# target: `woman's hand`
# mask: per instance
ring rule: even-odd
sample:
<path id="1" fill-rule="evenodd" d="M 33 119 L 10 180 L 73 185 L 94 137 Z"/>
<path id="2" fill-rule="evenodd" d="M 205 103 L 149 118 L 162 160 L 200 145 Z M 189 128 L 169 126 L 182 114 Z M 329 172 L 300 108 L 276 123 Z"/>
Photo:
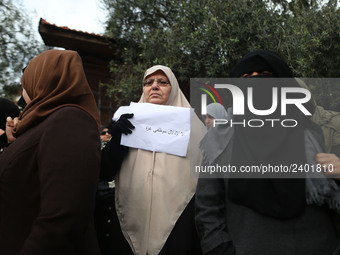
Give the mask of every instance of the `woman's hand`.
<path id="1" fill-rule="evenodd" d="M 7 139 L 8 143 L 11 143 L 17 139 L 13 136 L 13 131 L 16 127 L 19 122 L 19 121 L 18 117 L 17 117 L 13 119 L 11 117 L 7 117 L 6 122 L 6 131 Z"/>
<path id="2" fill-rule="evenodd" d="M 315 158 L 317 163 L 322 165 L 323 169 L 327 169 L 328 171 L 324 173 L 326 175 L 333 178 L 340 179 L 340 159 L 336 154 L 328 153 L 318 153 Z M 329 170 L 333 170 L 334 171 L 329 171 Z"/>
<path id="3" fill-rule="evenodd" d="M 125 134 L 131 134 L 133 129 L 135 128 L 132 124 L 128 119 L 132 118 L 133 116 L 133 114 L 131 113 L 129 114 L 125 114 L 121 115 L 119 119 L 115 122 L 111 122 L 109 125 L 109 128 L 111 132 L 111 135 L 114 136 L 115 134 L 119 134 L 119 137 L 122 133 Z"/>

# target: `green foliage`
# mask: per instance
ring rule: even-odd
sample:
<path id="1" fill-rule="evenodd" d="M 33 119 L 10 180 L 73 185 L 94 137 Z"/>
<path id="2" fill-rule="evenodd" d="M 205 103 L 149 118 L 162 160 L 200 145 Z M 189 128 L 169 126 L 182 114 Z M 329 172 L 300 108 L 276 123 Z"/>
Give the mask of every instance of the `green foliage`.
<path id="1" fill-rule="evenodd" d="M 339 48 L 339 30 L 340 22 L 337 1 L 331 0 L 327 2 L 319 0 L 294 0 L 290 1 L 278 0 L 264 0 L 260 1 L 244 0 L 235 1 L 203 0 L 195 1 L 181 0 L 101 0 L 110 13 L 107 23 L 107 34 L 116 40 L 119 51 L 116 59 L 112 60 L 111 69 L 113 79 L 111 84 L 107 84 L 109 91 L 114 97 L 114 103 L 118 105 L 125 104 L 132 100 L 138 100 L 142 90 L 141 81 L 144 71 L 153 65 L 158 64 L 168 65 L 174 71 L 184 93 L 188 96 L 188 86 L 189 78 L 198 77 L 228 77 L 231 69 L 244 54 L 256 49 L 266 49 L 276 51 L 288 62 L 297 76 L 304 77 L 340 77 L 340 71 L 338 67 L 340 63 Z M 317 101 L 327 108 L 335 109 L 336 103 L 340 101 L 339 89 L 334 87 L 326 89 L 318 88 L 313 88 L 317 93 Z"/>
<path id="2" fill-rule="evenodd" d="M 18 3 L 10 0 L 0 0 L 0 95 L 10 97 L 10 93 L 17 90 L 8 88 L 5 91 L 4 87 L 16 85 L 20 84 L 20 79 L 22 72 L 21 70 L 26 66 L 30 59 L 42 51 L 44 48 L 43 44 L 38 41 L 35 37 L 30 18 Z"/>

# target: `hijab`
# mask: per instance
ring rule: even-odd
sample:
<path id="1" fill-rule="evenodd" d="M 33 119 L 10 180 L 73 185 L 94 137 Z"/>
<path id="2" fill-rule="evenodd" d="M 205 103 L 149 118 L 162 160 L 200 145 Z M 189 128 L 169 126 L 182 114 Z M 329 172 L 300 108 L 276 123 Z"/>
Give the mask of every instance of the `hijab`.
<path id="1" fill-rule="evenodd" d="M 245 73 L 258 72 L 268 71 L 273 73 L 275 77 L 282 78 L 292 78 L 293 76 L 292 71 L 286 62 L 278 55 L 275 52 L 267 50 L 256 50 L 249 53 L 244 56 L 235 66 L 230 73 L 230 77 L 239 78 Z"/>
<path id="2" fill-rule="evenodd" d="M 208 105 L 207 106 L 207 113 L 215 119 L 227 119 L 228 117 L 228 113 L 224 106 L 222 104 L 216 103 L 212 103 Z"/>
<path id="3" fill-rule="evenodd" d="M 47 50 L 34 58 L 30 61 L 23 74 L 21 79 L 21 83 L 31 100 L 24 109 L 19 118 L 20 121 L 15 131 L 15 136 L 19 136 L 29 129 L 45 120 L 50 115 L 55 111 L 66 106 L 71 106 L 79 108 L 88 113 L 98 124 L 98 131 L 100 126 L 99 115 L 96 103 L 85 74 L 81 58 L 77 52 L 68 50 Z"/>
<path id="4" fill-rule="evenodd" d="M 212 103 L 207 106 L 207 113 L 215 119 L 221 119 L 229 121 L 225 124 L 216 125 L 215 127 L 211 126 L 203 138 L 200 143 L 200 148 L 202 152 L 203 160 L 204 164 L 211 165 L 221 154 L 226 148 L 232 138 L 234 133 L 234 129 L 229 124 L 231 119 L 233 118 L 232 113 L 232 108 L 228 108 L 228 112 L 223 105 L 216 103 Z"/>
<path id="5" fill-rule="evenodd" d="M 199 142 L 205 132 L 205 127 L 194 113 L 191 123 L 191 130 L 189 147 L 186 158 L 164 153 L 147 151 L 146 150 L 130 148 L 129 153 L 123 162 L 120 170 L 116 177 L 116 207 L 117 213 L 123 233 L 130 246 L 135 254 L 143 254 L 154 255 L 159 254 L 178 219 L 192 198 L 196 191 L 197 180 L 190 176 L 190 164 L 195 165 L 200 164 Z M 179 87 L 177 79 L 169 67 L 160 65 L 156 65 L 145 71 L 144 78 L 160 69 L 167 76 L 171 85 L 171 92 L 165 105 L 184 107 L 191 107 Z M 141 96 L 139 103 L 146 103 L 144 92 Z"/>
<path id="6" fill-rule="evenodd" d="M 295 119 L 298 123 L 296 127 L 286 128 L 277 123 L 274 128 L 267 125 L 260 128 L 238 125 L 235 126 L 235 131 L 232 154 L 231 164 L 239 168 L 244 165 L 251 166 L 269 165 L 276 166 L 289 166 L 293 164 L 301 165 L 306 163 L 304 129 L 309 117 L 304 116 L 296 107 L 287 108 L 287 114 L 286 119 Z M 261 178 L 229 179 L 228 192 L 229 199 L 235 203 L 248 207 L 260 213 L 271 217 L 283 219 L 293 217 L 301 214 L 306 204 L 305 189 L 305 181 L 301 175 L 300 178 L 285 178 L 275 179 L 270 173 Z M 245 73 L 268 71 L 272 73 L 272 77 L 283 78 L 292 77 L 292 72 L 286 63 L 276 53 L 269 51 L 262 50 L 250 53 L 243 57 L 231 72 L 231 77 L 239 77 Z M 286 84 L 278 79 L 260 77 L 239 79 L 239 87 L 246 96 L 247 87 L 253 87 L 254 91 L 253 96 L 253 100 L 255 108 L 260 109 L 269 109 L 272 103 L 272 87 L 278 87 L 278 92 L 283 87 L 299 87 L 295 82 Z M 268 116 L 259 116 L 252 113 L 246 108 L 244 115 L 234 115 L 234 122 L 241 122 L 244 118 L 246 122 L 251 119 L 281 119 L 279 106 L 276 111 Z"/>

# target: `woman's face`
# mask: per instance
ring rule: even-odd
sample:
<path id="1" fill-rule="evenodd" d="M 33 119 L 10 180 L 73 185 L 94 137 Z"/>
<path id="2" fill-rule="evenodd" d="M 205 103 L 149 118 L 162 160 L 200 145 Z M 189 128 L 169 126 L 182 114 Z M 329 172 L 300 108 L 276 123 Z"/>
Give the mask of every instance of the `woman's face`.
<path id="1" fill-rule="evenodd" d="M 101 131 L 100 135 L 100 139 L 104 142 L 106 142 L 110 141 L 111 137 L 111 134 L 109 130 L 107 129 L 109 128 L 105 128 Z"/>
<path id="2" fill-rule="evenodd" d="M 171 92 L 171 85 L 166 75 L 160 70 L 157 71 L 151 74 L 144 79 L 143 90 L 145 97 L 145 98 L 148 103 L 159 104 L 165 105 L 168 100 L 169 97 Z"/>
<path id="3" fill-rule="evenodd" d="M 241 78 L 244 78 L 256 76 L 263 76 L 272 75 L 272 72 L 267 71 L 257 72 L 253 71 L 255 72 L 246 73 L 241 76 Z"/>
<path id="4" fill-rule="evenodd" d="M 214 123 L 214 119 L 211 115 L 207 114 L 206 113 L 204 120 L 205 124 L 208 130 Z"/>

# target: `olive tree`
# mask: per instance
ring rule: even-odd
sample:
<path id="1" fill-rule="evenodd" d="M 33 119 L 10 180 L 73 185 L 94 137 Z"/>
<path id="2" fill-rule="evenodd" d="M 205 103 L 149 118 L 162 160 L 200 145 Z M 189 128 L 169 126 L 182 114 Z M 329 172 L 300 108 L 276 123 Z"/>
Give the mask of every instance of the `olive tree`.
<path id="1" fill-rule="evenodd" d="M 0 0 L 0 95 L 5 96 L 5 92 L 9 92 L 6 96 L 10 98 L 10 93 L 16 90 L 13 86 L 20 84 L 20 78 L 22 73 L 21 69 L 25 67 L 29 60 L 43 50 L 44 48 L 43 44 L 37 40 L 32 25 L 29 15 L 25 11 L 18 1 Z"/>
<path id="2" fill-rule="evenodd" d="M 109 12 L 106 31 L 107 35 L 115 39 L 116 48 L 118 48 L 117 57 L 111 61 L 112 82 L 107 85 L 116 105 L 126 104 L 130 101 L 137 100 L 141 92 L 141 84 L 143 72 L 149 67 L 156 64 L 168 65 L 174 72 L 185 94 L 188 95 L 188 83 L 190 78 L 197 77 L 228 77 L 231 69 L 244 54 L 256 49 L 266 49 L 275 51 L 285 59 L 293 70 L 296 76 L 303 77 L 340 77 L 340 71 L 337 67 L 340 60 L 338 53 L 339 30 L 340 22 L 337 1 L 305 0 L 271 0 L 253 1 L 249 0 L 231 1 L 209 0 L 192 1 L 188 0 L 102 0 L 105 7 Z M 335 103 L 340 96 L 334 87 L 327 90 L 318 88 L 317 99 L 328 108 L 336 108 Z"/>

